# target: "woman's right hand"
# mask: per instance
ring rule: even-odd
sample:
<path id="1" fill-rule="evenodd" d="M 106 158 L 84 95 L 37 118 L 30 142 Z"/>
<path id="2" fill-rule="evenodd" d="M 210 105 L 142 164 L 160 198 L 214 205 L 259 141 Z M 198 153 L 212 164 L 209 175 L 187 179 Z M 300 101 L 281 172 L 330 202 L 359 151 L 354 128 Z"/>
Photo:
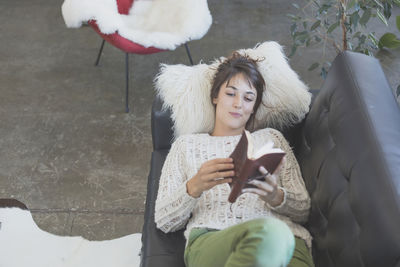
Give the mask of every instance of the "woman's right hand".
<path id="1" fill-rule="evenodd" d="M 203 192 L 208 190 L 219 184 L 228 183 L 232 182 L 232 178 L 224 178 L 227 177 L 232 177 L 234 174 L 234 166 L 232 158 L 217 158 L 203 163 L 196 175 L 191 178 L 187 183 L 187 191 L 189 195 L 196 198 L 200 197 Z"/>

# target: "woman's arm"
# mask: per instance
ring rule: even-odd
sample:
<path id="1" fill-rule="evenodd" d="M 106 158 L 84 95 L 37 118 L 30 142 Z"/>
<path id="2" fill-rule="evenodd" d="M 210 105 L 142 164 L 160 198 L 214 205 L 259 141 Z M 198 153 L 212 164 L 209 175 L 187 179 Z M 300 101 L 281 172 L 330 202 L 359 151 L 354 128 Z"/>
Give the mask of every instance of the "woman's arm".
<path id="1" fill-rule="evenodd" d="M 155 205 L 155 223 L 159 229 L 166 233 L 178 230 L 184 227 L 188 220 L 192 211 L 197 203 L 198 199 L 191 197 L 187 192 L 186 186 L 187 180 L 185 172 L 185 157 L 183 149 L 184 145 L 184 138 L 178 138 L 172 145 L 163 166 L 160 179 L 158 193 Z"/>
<path id="2" fill-rule="evenodd" d="M 310 198 L 301 175 L 300 168 L 292 150 L 283 135 L 278 131 L 273 129 L 269 129 L 269 135 L 271 136 L 275 146 L 280 148 L 286 152 L 286 161 L 283 165 L 279 176 L 278 183 L 284 193 L 284 198 L 281 204 L 274 207 L 270 206 L 271 209 L 280 214 L 288 216 L 293 222 L 303 223 L 307 221 L 310 208 Z"/>

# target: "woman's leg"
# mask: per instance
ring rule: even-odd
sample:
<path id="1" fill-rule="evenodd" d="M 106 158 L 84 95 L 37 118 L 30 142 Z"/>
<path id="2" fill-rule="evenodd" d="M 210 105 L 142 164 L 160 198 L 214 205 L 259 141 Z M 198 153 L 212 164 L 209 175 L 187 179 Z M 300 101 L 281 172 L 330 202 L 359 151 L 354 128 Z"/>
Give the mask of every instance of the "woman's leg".
<path id="1" fill-rule="evenodd" d="M 199 235 L 199 231 L 205 231 L 196 229 L 192 231 L 189 240 L 188 246 L 185 251 L 185 261 L 188 267 L 220 267 L 224 266 L 228 267 L 244 267 L 249 266 L 277 267 L 286 266 L 289 262 L 292 256 L 295 244 L 294 237 L 288 226 L 283 222 L 274 218 L 267 218 L 265 219 L 257 219 L 236 225 L 220 231 L 209 231 Z"/>
<path id="2" fill-rule="evenodd" d="M 295 240 L 296 243 L 295 248 L 292 259 L 291 260 L 288 266 L 289 267 L 314 267 L 314 263 L 311 255 L 306 245 L 305 241 L 301 239 L 296 237 Z"/>

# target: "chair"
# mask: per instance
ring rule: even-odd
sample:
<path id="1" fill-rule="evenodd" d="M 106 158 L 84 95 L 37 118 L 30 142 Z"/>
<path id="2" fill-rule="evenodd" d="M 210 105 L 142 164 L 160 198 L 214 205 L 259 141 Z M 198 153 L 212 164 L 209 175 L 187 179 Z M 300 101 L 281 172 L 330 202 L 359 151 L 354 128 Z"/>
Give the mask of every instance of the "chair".
<path id="1" fill-rule="evenodd" d="M 67 27 L 80 27 L 85 21 L 103 38 L 95 64 L 95 66 L 98 66 L 104 45 L 106 41 L 121 50 L 125 53 L 125 79 L 126 77 L 125 111 L 129 113 L 129 54 L 140 54 L 144 55 L 156 53 L 168 50 L 173 50 L 178 46 L 184 44 L 190 62 L 193 66 L 193 62 L 187 42 L 191 40 L 200 39 L 205 35 L 209 28 L 212 20 L 206 0 L 100 0 L 87 0 L 83 1 L 77 0 L 65 0 L 62 7 L 62 11 Z M 195 16 L 191 13 L 186 11 L 196 8 L 199 15 Z M 166 13 L 171 13 L 162 19 L 159 19 Z M 165 12 L 166 5 L 168 5 L 168 12 Z M 160 20 L 159 24 L 155 23 L 155 20 Z M 174 20 L 171 22 L 165 21 L 169 19 Z M 171 24 L 164 27 L 162 24 Z M 193 8 L 189 8 L 192 4 Z M 181 13 L 188 13 L 187 15 Z"/>
<path id="2" fill-rule="evenodd" d="M 317 267 L 322 267 L 400 266 L 400 233 L 398 229 L 400 222 L 400 129 L 400 111 L 378 61 L 371 57 L 356 53 L 344 52 L 336 58 L 324 84 L 318 93 L 314 92 L 315 97 L 308 115 L 302 122 L 284 133 L 294 150 L 300 166 L 312 203 L 309 221 L 306 226 L 313 236 L 313 256 Z M 154 212 L 160 174 L 165 159 L 168 153 L 173 135 L 170 111 L 163 110 L 161 99 L 157 97 L 153 103 L 152 116 L 152 128 L 153 150 L 147 187 L 147 192 L 142 239 L 142 267 L 158 266 L 171 267 L 184 267 L 183 256 L 185 241 L 182 230 L 166 234 L 155 227 Z"/>

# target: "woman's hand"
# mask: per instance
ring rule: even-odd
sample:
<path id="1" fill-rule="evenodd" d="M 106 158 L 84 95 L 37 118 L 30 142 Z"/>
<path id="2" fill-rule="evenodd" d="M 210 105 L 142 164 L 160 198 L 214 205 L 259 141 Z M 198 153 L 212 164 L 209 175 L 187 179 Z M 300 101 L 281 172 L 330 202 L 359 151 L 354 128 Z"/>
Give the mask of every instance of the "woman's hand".
<path id="1" fill-rule="evenodd" d="M 217 159 L 211 160 L 204 163 L 200 168 L 196 175 L 191 178 L 187 183 L 187 191 L 189 195 L 196 198 L 200 196 L 203 192 L 208 190 L 217 185 L 224 183 L 230 183 L 233 179 L 224 177 L 231 177 L 235 174 L 233 170 L 234 166 L 232 158 L 219 158 Z"/>
<path id="2" fill-rule="evenodd" d="M 286 156 L 281 161 L 273 174 L 270 174 L 262 165 L 259 170 L 265 177 L 265 181 L 256 180 L 252 180 L 249 184 L 256 186 L 258 188 L 246 188 L 242 190 L 242 193 L 254 193 L 259 195 L 261 199 L 265 201 L 273 207 L 277 206 L 281 204 L 284 198 L 284 192 L 278 188 L 278 181 L 280 172 L 286 161 Z"/>

